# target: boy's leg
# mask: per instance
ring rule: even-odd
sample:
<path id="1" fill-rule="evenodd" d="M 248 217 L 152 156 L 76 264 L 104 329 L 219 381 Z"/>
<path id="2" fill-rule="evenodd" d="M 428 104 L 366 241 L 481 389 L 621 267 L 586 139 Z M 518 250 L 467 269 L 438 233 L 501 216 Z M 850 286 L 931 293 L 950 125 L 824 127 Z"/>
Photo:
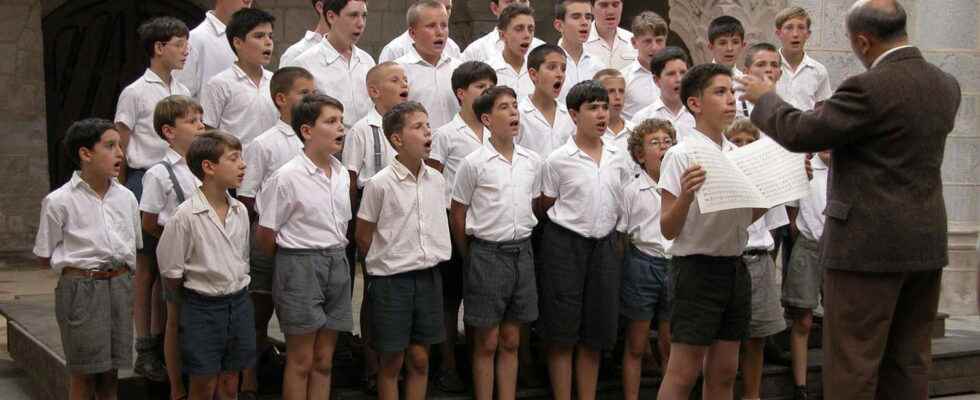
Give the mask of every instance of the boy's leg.
<path id="1" fill-rule="evenodd" d="M 96 374 L 72 373 L 71 375 L 69 389 L 69 400 L 90 400 L 95 393 L 96 383 Z"/>
<path id="2" fill-rule="evenodd" d="M 160 328 L 162 317 L 156 310 L 160 304 L 159 295 L 154 296 L 155 288 L 159 279 L 155 258 L 145 251 L 137 254 L 137 264 L 135 288 L 135 295 L 133 300 L 135 328 L 137 338 L 136 343 L 137 358 L 134 368 L 135 373 L 153 381 L 161 382 L 167 379 L 166 373 L 162 361 L 158 359 L 156 351 L 160 344 L 157 335 L 161 332 Z M 150 234 L 144 233 L 144 238 L 151 238 Z M 150 239 L 154 244 L 156 239 Z"/>
<path id="3" fill-rule="evenodd" d="M 696 382 L 701 371 L 704 359 L 708 349 L 706 346 L 698 346 L 674 342 L 671 348 L 671 355 L 668 360 L 666 372 L 660 387 L 657 398 L 663 400 L 686 400 Z"/>
<path id="4" fill-rule="evenodd" d="M 764 347 L 766 338 L 752 338 L 743 342 L 745 351 L 745 355 L 739 358 L 739 363 L 742 371 L 743 381 L 743 399 L 756 399 L 760 398 L 760 394 L 764 356 Z"/>
<path id="5" fill-rule="evenodd" d="M 179 304 L 171 300 L 167 300 L 167 319 L 165 331 L 164 346 L 164 351 L 168 377 L 170 382 L 171 399 L 174 400 L 180 399 L 187 395 L 183 382 L 181 371 L 181 363 L 178 332 L 179 330 Z"/>
<path id="6" fill-rule="evenodd" d="M 381 353 L 380 358 L 381 362 L 378 374 L 378 398 L 381 400 L 399 400 L 398 385 L 398 376 L 404 363 L 405 351 L 401 352 Z"/>
<path id="7" fill-rule="evenodd" d="M 310 385 L 309 379 L 313 367 L 314 353 L 314 347 L 317 337 L 316 333 L 301 335 L 286 335 L 286 345 L 287 351 L 286 364 L 284 372 L 283 391 L 283 400 L 302 399 L 306 399 L 309 391 Z"/>
<path id="8" fill-rule="evenodd" d="M 217 398 L 221 400 L 235 400 L 238 398 L 239 378 L 239 371 L 228 371 L 219 373 L 217 387 Z"/>
<path id="9" fill-rule="evenodd" d="M 114 369 L 96 375 L 94 376 L 95 380 L 95 397 L 99 400 L 115 400 L 118 396 L 118 371 Z"/>
<path id="10" fill-rule="evenodd" d="M 601 351 L 593 348 L 587 345 L 577 345 L 575 360 L 575 372 L 577 395 L 577 399 L 588 400 L 595 400 L 597 387 L 598 375 L 601 356 Z"/>
<path id="11" fill-rule="evenodd" d="M 213 374 L 209 375 L 190 375 L 190 387 L 188 400 L 213 400 L 218 384 L 218 374 Z"/>
<path id="12" fill-rule="evenodd" d="M 666 371 L 667 364 L 669 360 L 671 349 L 671 343 L 670 324 L 669 319 L 661 319 L 658 323 L 658 335 L 657 339 L 658 343 L 658 349 L 660 353 L 661 371 Z"/>
<path id="13" fill-rule="evenodd" d="M 731 399 L 733 395 L 733 390 L 737 372 L 740 342 L 734 341 L 718 340 L 708 348 L 704 360 L 704 388 L 703 395 L 705 399 Z"/>
<path id="14" fill-rule="evenodd" d="M 317 332 L 314 347 L 313 367 L 308 382 L 308 399 L 329 399 L 331 392 L 333 358 L 338 336 L 338 332 L 334 330 L 324 329 Z"/>
<path id="15" fill-rule="evenodd" d="M 622 379 L 625 400 L 634 400 L 638 399 L 640 386 L 643 356 L 648 343 L 650 321 L 639 320 L 641 321 L 631 321 L 627 327 L 625 348 L 623 352 Z"/>
<path id="16" fill-rule="evenodd" d="M 520 346 L 520 336 L 522 324 L 516 321 L 506 320 L 501 323 L 497 340 L 498 344 L 498 350 L 496 370 L 496 380 L 497 396 L 498 400 L 516 400 L 517 373 L 518 365 L 518 350 Z"/>
<path id="17" fill-rule="evenodd" d="M 498 326 L 492 326 L 490 327 L 479 327 L 475 328 L 475 334 L 473 346 L 472 367 L 474 391 L 474 396 L 476 400 L 493 400 L 495 357 L 498 346 L 498 338 L 500 330 Z"/>
<path id="18" fill-rule="evenodd" d="M 572 369 L 574 346 L 554 343 L 550 343 L 548 353 L 548 368 L 552 392 L 554 400 L 570 400 L 572 391 Z"/>
<path id="19" fill-rule="evenodd" d="M 255 224 L 253 220 L 253 225 L 250 231 L 250 266 L 249 273 L 251 280 L 248 288 L 255 312 L 254 318 L 255 324 L 256 347 L 257 355 L 263 354 L 268 345 L 268 326 L 274 311 L 274 302 L 272 298 L 273 275 L 275 268 L 275 257 L 264 254 L 256 247 L 255 238 Z M 258 392 L 258 385 L 257 366 L 242 371 L 242 392 Z"/>
<path id="20" fill-rule="evenodd" d="M 464 393 L 466 389 L 458 373 L 455 349 L 458 335 L 459 312 L 462 301 L 462 262 L 454 248 L 450 260 L 440 263 L 437 267 L 442 276 L 443 283 L 444 325 L 446 340 L 439 345 L 440 353 L 440 361 L 439 370 L 434 378 L 434 385 L 441 390 L 450 393 Z"/>
<path id="21" fill-rule="evenodd" d="M 405 398 L 409 400 L 424 400 L 426 396 L 428 378 L 429 360 L 429 346 L 425 344 L 415 343 L 411 343 L 406 351 L 407 357 L 407 374 L 405 382 Z"/>
<path id="22" fill-rule="evenodd" d="M 793 319 L 790 339 L 792 358 L 792 365 L 794 384 L 797 386 L 806 386 L 807 380 L 808 344 L 810 331 L 812 328 L 813 315 L 812 310 L 803 309 L 799 309 Z"/>

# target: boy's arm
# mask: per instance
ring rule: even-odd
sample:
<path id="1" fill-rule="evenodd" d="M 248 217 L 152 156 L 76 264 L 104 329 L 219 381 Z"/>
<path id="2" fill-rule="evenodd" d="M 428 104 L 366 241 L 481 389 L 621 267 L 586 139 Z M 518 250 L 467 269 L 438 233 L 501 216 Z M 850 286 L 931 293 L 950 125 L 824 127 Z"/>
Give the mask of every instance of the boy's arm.
<path id="1" fill-rule="evenodd" d="M 39 259 L 39 263 L 42 268 L 50 268 L 50 258 L 56 247 L 63 241 L 63 224 L 64 218 L 61 211 L 60 213 L 61 208 L 51 204 L 50 199 L 46 197 L 43 199 L 41 208 L 40 219 L 33 252 Z"/>
<path id="2" fill-rule="evenodd" d="M 537 212 L 539 219 L 545 216 L 549 209 L 554 205 L 559 194 L 559 185 L 560 177 L 548 161 L 543 161 L 539 174 L 539 179 L 541 190 L 541 194 L 537 201 Z"/>
<path id="3" fill-rule="evenodd" d="M 798 207 L 788 206 L 786 208 L 788 216 L 790 222 L 789 227 L 790 236 L 792 240 L 795 240 L 799 234 L 799 229 L 796 223 L 796 221 L 799 211 Z"/>
<path id="4" fill-rule="evenodd" d="M 376 224 L 365 220 L 361 218 L 356 218 L 355 236 L 355 240 L 359 251 L 363 254 L 368 254 L 376 228 Z"/>
<path id="5" fill-rule="evenodd" d="M 186 262 L 193 249 L 193 236 L 184 218 L 179 215 L 176 215 L 163 229 L 157 248 L 157 260 L 160 273 L 162 277 L 179 282 L 183 282 Z"/>
<path id="6" fill-rule="evenodd" d="M 159 239 L 163 231 L 163 227 L 158 224 L 158 220 L 159 214 L 155 213 L 145 212 L 140 213 L 142 216 L 141 221 L 142 225 L 142 229 L 153 236 Z"/>
<path id="7" fill-rule="evenodd" d="M 359 199 L 357 195 L 358 191 L 357 181 L 358 173 L 352 170 L 348 170 L 350 178 L 349 192 L 350 198 L 350 203 L 353 209 L 357 209 L 359 205 Z"/>
<path id="8" fill-rule="evenodd" d="M 377 222 L 380 218 L 383 198 L 382 190 L 377 186 L 375 181 L 371 180 L 364 188 L 360 202 L 355 229 L 355 241 L 360 252 L 366 256 L 369 252 L 377 226 Z"/>
<path id="9" fill-rule="evenodd" d="M 453 199 L 451 206 L 450 214 L 451 218 L 450 225 L 452 236 L 456 245 L 459 249 L 461 254 L 465 256 L 468 255 L 468 239 L 465 232 L 466 216 L 468 206 Z"/>
<path id="10" fill-rule="evenodd" d="M 276 240 L 277 232 L 264 226 L 260 225 L 256 226 L 255 237 L 257 247 L 262 253 L 270 257 L 275 255 L 277 249 Z"/>
<path id="11" fill-rule="evenodd" d="M 686 169 L 681 178 L 680 194 L 676 196 L 668 190 L 661 190 L 662 204 L 661 230 L 665 238 L 672 240 L 679 236 L 685 224 L 687 215 L 691 204 L 695 197 L 695 193 L 703 184 L 705 180 L 705 171 L 697 164 Z"/>
<path id="12" fill-rule="evenodd" d="M 200 103 L 204 111 L 202 115 L 202 121 L 208 128 L 218 128 L 220 124 L 222 114 L 224 110 L 226 100 L 223 89 L 213 77 L 212 80 L 206 83 L 200 92 Z"/>

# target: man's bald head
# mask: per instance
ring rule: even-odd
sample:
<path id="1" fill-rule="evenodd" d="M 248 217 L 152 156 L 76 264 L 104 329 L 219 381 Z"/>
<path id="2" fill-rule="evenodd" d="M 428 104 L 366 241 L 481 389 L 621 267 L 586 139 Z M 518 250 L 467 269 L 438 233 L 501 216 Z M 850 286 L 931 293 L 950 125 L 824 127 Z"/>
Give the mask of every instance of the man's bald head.
<path id="1" fill-rule="evenodd" d="M 846 18 L 847 29 L 852 35 L 860 33 L 869 35 L 878 41 L 888 43 L 906 39 L 907 35 L 906 27 L 907 15 L 903 6 L 895 0 L 858 0 L 851 7 Z"/>

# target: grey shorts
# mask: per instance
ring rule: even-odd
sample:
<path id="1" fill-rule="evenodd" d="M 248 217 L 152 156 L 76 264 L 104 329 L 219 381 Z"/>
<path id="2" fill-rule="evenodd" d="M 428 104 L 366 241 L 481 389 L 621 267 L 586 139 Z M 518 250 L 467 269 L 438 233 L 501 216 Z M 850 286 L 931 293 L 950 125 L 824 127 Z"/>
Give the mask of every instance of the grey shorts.
<path id="1" fill-rule="evenodd" d="M 743 255 L 743 260 L 747 268 L 751 281 L 751 318 L 749 326 L 749 338 L 756 338 L 766 337 L 782 331 L 787 327 L 783 314 L 783 308 L 780 301 L 781 293 L 779 272 L 771 256 L 767 253 L 752 255 Z"/>
<path id="2" fill-rule="evenodd" d="M 391 353 L 404 351 L 410 343 L 430 345 L 443 342 L 445 338 L 442 284 L 442 275 L 436 267 L 385 276 L 372 276 L 367 285 L 366 299 L 369 303 L 372 334 L 372 348 L 383 353 Z"/>
<path id="3" fill-rule="evenodd" d="M 612 350 L 616 345 L 619 314 L 621 271 L 621 262 L 614 249 L 619 236 L 615 231 L 601 239 L 586 238 L 555 223 L 548 223 L 544 229 L 543 248 L 544 265 L 540 277 L 541 294 L 539 304 L 541 313 L 538 325 L 542 337 L 555 343 L 566 345 L 584 344 L 596 350 Z"/>
<path id="4" fill-rule="evenodd" d="M 250 293 L 259 293 L 269 295 L 273 292 L 273 283 L 276 257 L 267 255 L 258 249 L 255 237 L 255 225 L 254 223 L 249 235 L 250 245 L 250 253 L 249 268 L 250 281 L 248 289 Z"/>
<path id="5" fill-rule="evenodd" d="M 61 275 L 55 290 L 55 314 L 58 324 L 68 369 L 71 373 L 82 374 L 95 374 L 115 370 L 131 368 L 133 363 L 132 280 L 131 273 L 125 273 L 110 279 L 96 279 L 79 276 Z"/>
<path id="6" fill-rule="evenodd" d="M 353 329 L 350 280 L 350 273 L 344 248 L 320 250 L 301 250 L 280 248 L 277 252 L 272 295 L 282 331 L 286 335 L 304 335 L 324 329 L 347 332 Z"/>
<path id="7" fill-rule="evenodd" d="M 818 251 L 818 242 L 799 236 L 796 241 L 793 248 L 791 258 L 787 268 L 782 287 L 782 304 L 787 307 L 791 307 L 811 310 L 816 309 L 819 304 L 819 297 L 823 281 L 824 269 L 819 262 Z"/>
<path id="8" fill-rule="evenodd" d="M 530 239 L 502 242 L 491 242 L 473 238 L 470 242 L 468 261 L 464 273 L 464 297 L 465 311 L 464 322 L 475 327 L 488 327 L 496 325 L 505 320 L 527 323 L 536 320 L 538 316 L 538 298 L 534 270 L 533 253 Z"/>
<path id="9" fill-rule="evenodd" d="M 183 373 L 194 376 L 211 375 L 223 372 L 240 371 L 254 366 L 256 359 L 256 335 L 254 327 L 254 308 L 246 290 L 222 296 L 207 296 L 185 288 L 182 290 L 183 298 L 181 305 L 179 329 L 178 333 L 180 345 Z"/>
<path id="10" fill-rule="evenodd" d="M 632 321 L 650 321 L 655 318 L 660 321 L 669 321 L 671 304 L 669 293 L 670 282 L 667 264 L 667 259 L 647 254 L 632 245 L 623 262 L 623 276 L 620 295 L 621 305 L 621 314 Z"/>

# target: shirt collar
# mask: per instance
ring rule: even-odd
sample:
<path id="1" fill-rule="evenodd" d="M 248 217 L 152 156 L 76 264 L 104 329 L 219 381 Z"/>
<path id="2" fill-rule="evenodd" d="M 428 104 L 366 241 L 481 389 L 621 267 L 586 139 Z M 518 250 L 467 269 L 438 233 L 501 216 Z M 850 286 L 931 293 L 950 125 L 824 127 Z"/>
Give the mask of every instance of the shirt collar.
<path id="1" fill-rule="evenodd" d="M 695 135 L 693 136 L 717 148 L 718 144 L 711 140 L 707 135 L 696 128 L 693 128 L 689 131 Z M 723 134 L 722 136 L 721 151 L 727 151 L 732 150 L 735 148 L 734 144 L 729 141 Z"/>
<path id="2" fill-rule="evenodd" d="M 327 40 L 320 41 L 321 50 L 324 60 L 327 64 L 330 64 L 342 57 L 338 50 Z M 361 62 L 360 55 L 360 49 L 355 45 L 353 45 L 351 53 L 351 62 Z"/>
<path id="3" fill-rule="evenodd" d="M 639 175 L 639 179 L 643 179 L 640 182 L 640 190 L 645 190 L 656 189 L 658 184 L 646 171 L 642 171 Z"/>
<path id="4" fill-rule="evenodd" d="M 308 156 L 305 152 L 301 152 L 298 156 L 302 166 L 307 173 L 311 175 L 326 175 L 324 170 L 317 166 Z M 336 157 L 331 156 L 329 158 L 331 170 L 331 178 L 345 169 L 342 163 L 336 159 Z"/>
<path id="5" fill-rule="evenodd" d="M 206 12 L 206 19 L 210 24 L 214 33 L 218 36 L 224 35 L 226 30 L 226 25 L 218 19 L 213 10 L 211 10 Z"/>
<path id="6" fill-rule="evenodd" d="M 611 128 L 607 126 L 607 129 L 605 135 L 609 137 L 614 139 L 624 135 L 628 135 L 633 129 L 633 124 L 629 121 L 624 119 L 624 125 L 621 131 L 617 133 L 613 132 Z"/>
<path id="7" fill-rule="evenodd" d="M 594 21 L 590 27 L 589 35 L 586 42 L 592 42 L 603 39 L 599 35 Z M 617 40 L 628 43 L 631 41 L 626 33 L 629 32 L 621 28 L 617 27 L 615 36 Z"/>
<path id="8" fill-rule="evenodd" d="M 489 139 L 485 140 L 484 141 L 483 145 L 486 150 L 485 154 L 487 162 L 488 161 L 498 157 L 504 160 L 506 160 L 502 154 L 493 146 Z M 528 151 L 530 151 L 514 142 L 514 156 L 524 157 L 525 158 L 529 157 Z"/>
<path id="9" fill-rule="evenodd" d="M 421 165 L 421 170 L 417 179 L 414 179 L 414 176 L 409 169 L 396 158 L 393 158 L 390 165 L 398 180 L 405 180 L 413 177 L 413 180 L 420 181 L 424 178 L 427 173 L 427 167 L 423 162 Z"/>
<path id="10" fill-rule="evenodd" d="M 816 67 L 816 61 L 809 56 L 805 51 L 800 64 L 795 72 L 797 72 L 807 67 Z M 781 65 L 786 69 L 792 71 L 789 61 L 785 57 L 782 52 L 781 47 L 778 51 L 779 57 L 780 55 Z"/>
<path id="11" fill-rule="evenodd" d="M 543 116 L 543 114 L 538 110 L 529 97 L 525 97 L 518 105 L 519 110 L 525 113 L 536 113 Z M 556 114 L 555 121 L 557 122 L 558 118 L 558 114 L 568 114 L 567 107 L 556 100 L 555 99 L 556 107 Z"/>
<path id="12" fill-rule="evenodd" d="M 147 68 L 142 78 L 145 81 L 151 83 L 158 83 L 162 85 L 165 85 L 164 81 L 155 72 L 148 68 Z"/>
<path id="13" fill-rule="evenodd" d="M 428 61 L 424 60 L 415 47 L 413 40 L 413 44 L 409 45 L 406 52 L 403 56 L 408 63 L 414 64 L 418 64 L 431 65 Z M 436 67 L 442 66 L 450 60 L 450 59 L 444 50 L 440 55 L 440 57 L 435 66 Z"/>
<path id="14" fill-rule="evenodd" d="M 280 133 L 286 137 L 296 136 L 296 133 L 290 125 L 280 119 L 276 121 L 275 127 Z"/>
<path id="15" fill-rule="evenodd" d="M 70 187 L 77 189 L 77 188 L 81 188 L 90 192 L 94 193 L 94 191 L 88 183 L 81 178 L 81 170 L 75 170 L 69 182 Z M 117 185 L 122 186 L 116 179 L 109 179 L 110 184 L 105 196 L 108 196 L 110 190 Z"/>
<path id="16" fill-rule="evenodd" d="M 449 123 L 453 130 L 458 133 L 474 140 L 478 140 L 474 133 L 458 113 L 457 113 Z M 490 136 L 490 132 L 488 128 L 484 126 L 483 129 L 483 143 L 487 142 Z"/>
<path id="17" fill-rule="evenodd" d="M 304 40 L 310 42 L 315 42 L 319 43 L 321 41 L 325 38 L 325 36 L 316 32 L 312 31 L 307 31 L 304 36 Z"/>
<path id="18" fill-rule="evenodd" d="M 369 126 L 382 127 L 383 119 L 381 115 L 376 108 L 372 107 L 369 112 L 366 116 L 366 121 Z"/>
<path id="19" fill-rule="evenodd" d="M 505 61 L 502 54 L 502 51 L 497 51 L 488 59 L 487 64 L 491 66 L 495 71 L 499 71 L 505 69 L 508 71 L 515 72 L 510 64 Z M 517 75 L 520 76 L 527 74 L 527 60 L 526 55 L 520 71 L 516 71 Z"/>
<path id="20" fill-rule="evenodd" d="M 181 163 L 186 163 L 185 159 L 178 153 L 172 148 L 168 147 L 165 154 L 164 161 L 165 161 L 172 166 Z"/>
<path id="21" fill-rule="evenodd" d="M 194 196 L 190 199 L 191 205 L 191 211 L 195 214 L 206 213 L 213 209 L 210 203 L 207 199 L 202 190 L 198 188 Z M 230 194 L 226 192 L 225 195 L 229 205 L 229 211 L 236 213 L 243 211 L 244 207 L 240 202 L 233 198 Z"/>
<path id="22" fill-rule="evenodd" d="M 632 73 L 643 72 L 641 73 L 651 74 L 652 76 L 652 72 L 648 70 L 638 61 L 634 61 L 631 65 L 628 66 L 628 71 Z"/>
<path id="23" fill-rule="evenodd" d="M 907 48 L 912 47 L 912 45 L 901 45 L 903 46 L 898 46 L 888 50 L 883 53 L 876 58 L 869 68 L 873 68 L 889 55 L 899 50 Z"/>
<path id="24" fill-rule="evenodd" d="M 237 63 L 232 63 L 232 69 L 238 79 L 248 80 L 251 81 L 250 77 L 248 75 Z M 262 77 L 262 81 L 270 80 L 273 73 L 262 67 L 263 76 Z"/>
<path id="25" fill-rule="evenodd" d="M 570 137 L 564 146 L 567 153 L 570 156 L 582 151 L 577 145 L 574 140 L 574 136 Z M 607 153 L 615 154 L 619 152 L 619 148 L 615 146 L 602 141 L 603 144 L 602 149 L 603 153 L 609 152 Z"/>

